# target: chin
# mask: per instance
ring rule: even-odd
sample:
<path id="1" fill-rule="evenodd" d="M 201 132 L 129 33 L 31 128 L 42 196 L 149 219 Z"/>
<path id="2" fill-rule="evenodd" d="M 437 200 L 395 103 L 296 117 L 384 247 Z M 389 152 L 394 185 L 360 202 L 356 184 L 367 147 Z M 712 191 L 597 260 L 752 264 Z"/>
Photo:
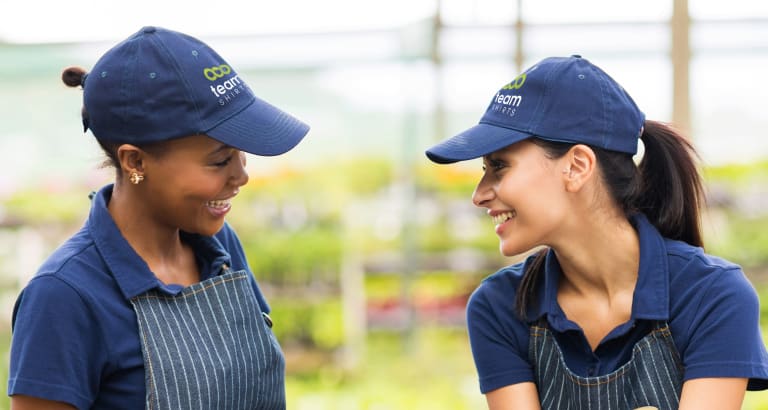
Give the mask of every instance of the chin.
<path id="1" fill-rule="evenodd" d="M 507 242 L 506 244 L 502 241 L 499 246 L 500 253 L 506 257 L 513 257 L 530 251 L 533 247 L 516 246 Z"/>
<path id="2" fill-rule="evenodd" d="M 215 224 L 207 224 L 203 226 L 198 226 L 194 233 L 203 236 L 213 236 L 219 232 L 222 228 L 225 222 L 221 221 L 221 223 Z"/>
<path id="3" fill-rule="evenodd" d="M 503 256 L 508 257 L 513 257 L 521 253 L 522 252 L 512 252 L 506 251 L 503 249 L 501 249 L 500 252 Z"/>

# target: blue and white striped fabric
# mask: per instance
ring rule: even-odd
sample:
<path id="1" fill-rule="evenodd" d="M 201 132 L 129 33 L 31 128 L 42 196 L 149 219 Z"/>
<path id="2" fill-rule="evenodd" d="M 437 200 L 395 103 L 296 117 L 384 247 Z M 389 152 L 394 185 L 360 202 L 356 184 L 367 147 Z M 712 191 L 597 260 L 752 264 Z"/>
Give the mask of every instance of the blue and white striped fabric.
<path id="1" fill-rule="evenodd" d="M 185 288 L 178 295 L 169 295 L 154 289 L 131 300 L 137 314 L 144 357 L 147 393 L 146 409 L 220 409 L 225 410 L 248 409 L 285 409 L 284 372 L 284 358 L 275 337 L 262 318 L 247 271 L 225 273 Z"/>
<path id="2" fill-rule="evenodd" d="M 662 323 L 633 347 L 632 359 L 614 372 L 598 377 L 581 377 L 570 371 L 564 361 L 562 353 L 553 335 L 544 322 L 543 326 L 531 326 L 529 350 L 529 357 L 534 366 L 537 387 L 542 410 L 568 410 L 585 409 L 592 410 L 635 409 L 647 406 L 661 410 L 674 410 L 678 408 L 682 384 L 683 368 L 668 326 Z"/>

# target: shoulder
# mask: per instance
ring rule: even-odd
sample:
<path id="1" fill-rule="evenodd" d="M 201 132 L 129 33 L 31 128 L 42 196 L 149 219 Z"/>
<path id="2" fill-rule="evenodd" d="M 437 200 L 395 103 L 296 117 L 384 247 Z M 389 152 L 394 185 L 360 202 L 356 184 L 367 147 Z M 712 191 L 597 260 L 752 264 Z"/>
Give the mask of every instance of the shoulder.
<path id="1" fill-rule="evenodd" d="M 88 229 L 84 228 L 68 239 L 51 254 L 41 265 L 29 282 L 25 284 L 17 299 L 13 317 L 15 322 L 17 315 L 27 316 L 41 314 L 53 315 L 61 318 L 68 315 L 72 317 L 81 316 L 93 323 L 114 323 L 116 309 L 122 309 L 129 304 L 123 297 L 121 292 L 109 266 L 90 235 Z"/>
<path id="2" fill-rule="evenodd" d="M 673 241 L 667 241 L 670 273 L 670 327 L 686 369 L 686 380 L 701 377 L 747 377 L 759 379 L 768 379 L 768 358 L 762 338 L 759 321 L 760 312 L 759 299 L 756 291 L 744 274 L 740 266 L 724 259 L 705 253 L 703 249 Z"/>
<path id="3" fill-rule="evenodd" d="M 668 267 L 670 275 L 670 303 L 674 306 L 675 302 L 683 305 L 679 307 L 689 306 L 699 298 L 706 295 L 735 298 L 739 300 L 743 298 L 752 299 L 757 303 L 755 290 L 739 265 L 719 257 L 706 253 L 702 248 L 693 246 L 679 241 L 666 240 L 668 260 Z M 702 300 L 700 302 L 706 304 L 708 300 Z"/>
<path id="4" fill-rule="evenodd" d="M 691 245 L 684 242 L 670 239 L 665 239 L 665 244 L 669 258 L 670 267 L 704 270 L 709 271 L 736 270 L 741 270 L 739 265 L 722 258 L 706 253 L 703 248 Z"/>
<path id="5" fill-rule="evenodd" d="M 514 327 L 516 332 L 522 329 L 527 329 L 527 325 L 516 316 L 514 307 L 515 295 L 523 274 L 525 264 L 521 262 L 501 269 L 483 280 L 470 296 L 467 307 L 467 319 L 471 327 L 483 323 L 491 323 L 505 328 Z"/>
<path id="6" fill-rule="evenodd" d="M 82 229 L 71 237 L 55 250 L 40 266 L 33 279 L 39 277 L 47 276 L 54 277 L 74 288 L 85 286 L 93 280 L 93 275 L 105 272 L 104 262 L 94 242 L 87 229 Z"/>
<path id="7" fill-rule="evenodd" d="M 506 300 L 511 296 L 515 294 L 523 275 L 524 267 L 524 262 L 508 266 L 501 269 L 483 279 L 470 298 L 470 303 L 474 300 L 481 301 L 485 301 L 493 303 L 501 299 Z"/>
<path id="8" fill-rule="evenodd" d="M 96 301 L 96 295 L 114 295 L 116 286 L 103 259 L 89 234 L 87 229 L 82 229 L 57 248 L 41 265 L 36 273 L 24 286 L 17 298 L 13 315 L 14 323 L 18 316 L 39 315 L 54 316 L 61 320 L 64 316 L 89 316 L 94 308 L 104 304 Z"/>

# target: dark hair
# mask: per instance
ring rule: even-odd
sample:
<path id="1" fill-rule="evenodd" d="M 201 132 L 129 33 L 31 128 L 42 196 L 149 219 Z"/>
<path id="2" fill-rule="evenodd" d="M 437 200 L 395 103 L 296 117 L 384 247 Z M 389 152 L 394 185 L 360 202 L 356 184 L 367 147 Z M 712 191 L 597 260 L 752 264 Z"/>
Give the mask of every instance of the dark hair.
<path id="1" fill-rule="evenodd" d="M 73 88 L 78 87 L 83 88 L 88 74 L 82 67 L 72 66 L 64 69 L 61 76 L 63 83 L 68 86 Z M 117 155 L 117 149 L 124 143 L 103 140 L 96 136 L 97 141 L 105 154 L 107 158 L 102 165 L 104 167 L 115 167 L 118 171 L 121 167 Z M 138 147 L 145 151 L 149 152 L 154 155 L 160 155 L 164 152 L 164 144 L 160 142 L 151 144 L 144 144 Z M 81 115 L 85 130 L 87 130 L 88 114 L 84 105 L 81 110 Z"/>
<path id="2" fill-rule="evenodd" d="M 628 154 L 591 147 L 595 153 L 601 170 L 601 175 L 612 199 L 623 211 L 627 218 L 638 212 L 642 212 L 664 237 L 683 241 L 695 246 L 703 247 L 700 218 L 700 209 L 704 200 L 703 184 L 696 164 L 697 154 L 692 144 L 668 125 L 657 121 L 646 120 L 641 138 L 644 146 L 644 155 L 639 165 L 635 165 L 632 156 Z M 521 283 L 516 295 L 516 313 L 525 319 L 529 307 L 535 300 L 545 259 L 548 249 L 538 250 L 526 267 Z M 543 148 L 549 158 L 559 158 L 566 154 L 574 144 L 548 141 L 533 137 L 532 142 Z"/>
<path id="3" fill-rule="evenodd" d="M 117 151 L 120 146 L 124 144 L 123 142 L 119 142 L 107 141 L 97 138 L 97 141 L 105 154 L 107 158 L 102 164 L 103 167 L 113 167 L 117 170 L 121 169 L 120 163 L 117 157 Z M 133 143 L 133 145 L 150 154 L 156 157 L 160 156 L 167 152 L 167 144 L 163 141 L 158 142 L 140 145 Z"/>

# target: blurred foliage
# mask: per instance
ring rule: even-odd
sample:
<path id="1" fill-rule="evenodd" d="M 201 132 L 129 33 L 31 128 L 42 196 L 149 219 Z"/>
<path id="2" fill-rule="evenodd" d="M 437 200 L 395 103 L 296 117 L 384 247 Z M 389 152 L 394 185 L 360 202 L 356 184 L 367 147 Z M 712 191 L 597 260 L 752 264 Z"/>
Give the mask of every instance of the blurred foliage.
<path id="1" fill-rule="evenodd" d="M 712 240 L 708 242 L 707 252 L 720 256 L 743 265 L 747 269 L 768 270 L 768 214 L 758 217 L 745 217 L 740 213 L 730 212 L 727 217 L 729 222 L 724 231 L 720 233 L 723 237 L 716 241 Z"/>
<path id="2" fill-rule="evenodd" d="M 279 340 L 286 346 L 294 346 L 302 348 L 310 348 L 330 351 L 341 346 L 343 342 L 343 331 L 341 305 L 338 297 L 319 297 L 315 296 L 305 297 L 287 297 L 283 296 L 269 299 L 273 309 L 270 315 L 273 321 L 273 331 Z"/>
<path id="3" fill-rule="evenodd" d="M 437 192 L 449 196 L 466 198 L 469 201 L 471 194 L 476 186 L 481 175 L 481 166 L 479 162 L 476 168 L 471 168 L 462 164 L 456 164 L 449 166 L 428 163 L 416 168 L 416 177 L 418 189 L 424 192 Z"/>
<path id="4" fill-rule="evenodd" d="M 334 283 L 337 279 L 341 255 L 341 243 L 336 229 L 326 229 L 318 227 L 310 227 L 296 232 L 288 232 L 277 230 L 271 231 L 266 235 L 260 232 L 238 229 L 250 266 L 260 280 L 283 286 L 297 286 L 319 281 Z"/>
<path id="5" fill-rule="evenodd" d="M 707 251 L 750 268 L 761 270 L 768 266 L 768 160 L 748 164 L 736 164 L 708 167 L 703 172 L 708 190 L 710 212 L 718 222 L 718 228 L 707 237 Z"/>
<path id="6" fill-rule="evenodd" d="M 468 409 L 483 408 L 485 402 L 477 387 L 469 346 L 464 331 L 429 327 L 423 327 L 416 331 L 412 344 L 405 343 L 399 335 L 385 332 L 374 332 L 369 334 L 366 344 L 366 351 L 358 369 L 347 371 L 331 366 L 323 366 L 310 372 L 290 374 L 287 380 L 288 409 L 298 410 L 309 409 L 317 410 L 410 409 Z"/>
<path id="7" fill-rule="evenodd" d="M 9 197 L 3 200 L 2 206 L 5 219 L 9 224 L 26 224 L 36 226 L 47 224 L 68 225 L 76 223 L 81 223 L 90 206 L 90 200 L 88 196 L 88 191 L 70 190 L 61 190 L 53 188 L 45 189 L 37 189 L 17 191 Z"/>
<path id="8" fill-rule="evenodd" d="M 477 275 L 458 275 L 454 272 L 444 271 L 434 271 L 423 273 L 418 273 L 410 279 L 409 292 L 414 299 L 448 298 L 460 295 L 468 295 L 476 286 L 481 278 Z M 365 286 L 366 298 L 375 300 L 401 297 L 403 292 L 403 276 L 396 273 L 381 273 L 374 275 L 370 275 L 365 278 Z"/>
<path id="9" fill-rule="evenodd" d="M 730 164 L 705 167 L 702 173 L 706 181 L 711 183 L 716 182 L 724 183 L 733 188 L 742 188 L 746 185 L 763 182 L 762 183 L 768 182 L 768 160 L 764 160 L 751 163 Z"/>
<path id="10" fill-rule="evenodd" d="M 310 199 L 320 198 L 333 202 L 337 205 L 353 196 L 363 196 L 370 195 L 382 189 L 391 182 L 393 173 L 393 166 L 392 162 L 383 157 L 359 157 L 337 161 L 325 165 L 303 170 L 280 167 L 275 171 L 251 176 L 247 188 L 251 192 L 250 196 L 259 196 L 264 195 L 276 199 L 294 198 L 298 195 Z"/>

